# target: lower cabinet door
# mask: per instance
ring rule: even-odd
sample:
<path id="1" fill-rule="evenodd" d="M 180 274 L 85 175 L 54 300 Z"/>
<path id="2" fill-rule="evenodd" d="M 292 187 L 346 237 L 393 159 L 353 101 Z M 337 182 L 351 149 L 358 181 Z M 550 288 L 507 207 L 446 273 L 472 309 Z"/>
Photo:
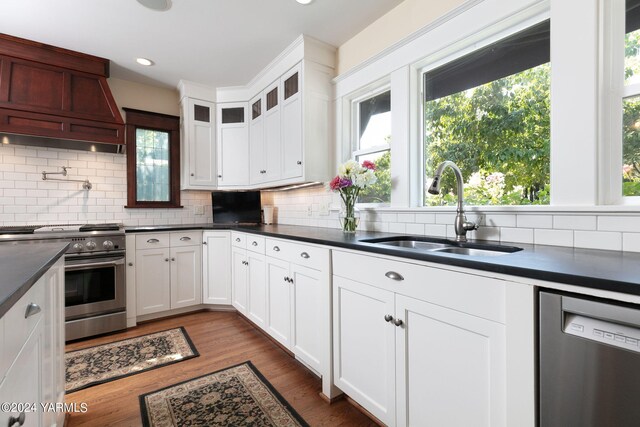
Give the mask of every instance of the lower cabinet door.
<path id="1" fill-rule="evenodd" d="M 397 328 L 397 421 L 397 426 L 448 426 L 455 427 L 477 426 L 498 427 L 506 425 L 505 366 L 505 329 L 504 325 L 404 296 L 396 295 L 396 318 L 403 321 L 402 327 Z"/>
<path id="2" fill-rule="evenodd" d="M 232 305 L 241 313 L 245 315 L 247 314 L 247 282 L 248 274 L 247 270 L 246 250 L 244 249 L 233 247 L 231 255 L 232 261 Z"/>
<path id="3" fill-rule="evenodd" d="M 171 248 L 171 308 L 174 309 L 200 304 L 202 301 L 202 286 L 201 247 L 199 246 L 187 246 Z"/>
<path id="4" fill-rule="evenodd" d="M 293 280 L 292 293 L 292 339 L 293 351 L 297 357 L 319 373 L 322 372 L 322 316 L 322 286 L 328 286 L 328 283 L 322 283 L 322 276 L 320 271 L 292 264 L 291 269 L 291 276 Z"/>
<path id="5" fill-rule="evenodd" d="M 169 248 L 160 248 L 156 249 L 145 249 L 136 251 L 136 292 L 137 316 L 169 310 L 171 305 L 170 288 L 170 252 Z"/>
<path id="6" fill-rule="evenodd" d="M 247 251 L 248 273 L 248 312 L 247 316 L 257 325 L 261 328 L 265 330 L 267 311 L 267 296 L 266 294 L 267 282 L 265 274 L 265 255 L 254 253 Z"/>
<path id="7" fill-rule="evenodd" d="M 285 261 L 267 257 L 266 265 L 267 287 L 267 332 L 274 338 L 287 348 L 291 349 L 291 283 L 286 279 L 290 278 L 289 263 Z"/>
<path id="8" fill-rule="evenodd" d="M 385 320 L 385 316 L 394 316 L 394 293 L 337 276 L 333 276 L 334 380 L 336 385 L 363 407 L 388 426 L 395 426 L 395 336 L 397 327 L 390 321 Z"/>
<path id="9" fill-rule="evenodd" d="M 226 231 L 222 232 L 205 232 L 203 236 L 204 242 L 206 243 L 203 247 L 203 303 L 208 304 L 222 304 L 227 305 L 231 304 L 231 262 L 230 233 Z"/>
<path id="10" fill-rule="evenodd" d="M 0 410 L 0 426 L 17 426 L 20 422 L 14 421 L 20 418 L 23 412 L 24 420 L 23 427 L 38 427 L 43 426 L 42 387 L 42 369 L 41 360 L 43 355 L 44 345 L 43 331 L 44 327 L 42 318 L 31 334 L 0 386 L 0 402 L 10 403 L 9 411 Z"/>

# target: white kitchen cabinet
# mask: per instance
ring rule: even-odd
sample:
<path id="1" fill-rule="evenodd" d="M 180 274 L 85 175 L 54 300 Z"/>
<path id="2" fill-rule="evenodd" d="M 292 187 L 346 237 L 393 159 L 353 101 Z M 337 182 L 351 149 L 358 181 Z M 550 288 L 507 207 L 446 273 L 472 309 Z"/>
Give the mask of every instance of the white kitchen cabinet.
<path id="1" fill-rule="evenodd" d="M 231 257 L 230 232 L 226 231 L 207 231 L 203 233 L 203 303 L 210 304 L 231 305 Z"/>
<path id="2" fill-rule="evenodd" d="M 204 190 L 214 190 L 217 186 L 217 176 L 215 117 L 215 103 L 187 97 L 183 97 L 181 103 L 181 189 Z"/>
<path id="3" fill-rule="evenodd" d="M 291 349 L 292 320 L 291 311 L 292 313 L 290 274 L 290 266 L 288 262 L 268 257 L 266 263 L 267 291 L 267 300 L 268 312 L 266 325 L 267 331 L 270 335 L 287 348 Z"/>
<path id="4" fill-rule="evenodd" d="M 143 233 L 136 236 L 135 277 L 136 301 L 136 315 L 141 316 L 200 304 L 202 300 L 202 232 L 186 231 L 184 232 L 154 233 Z"/>
<path id="5" fill-rule="evenodd" d="M 226 103 L 217 105 L 217 184 L 219 188 L 232 187 L 245 187 L 249 185 L 249 129 L 247 113 L 248 105 L 245 101 L 244 103 Z"/>
<path id="6" fill-rule="evenodd" d="M 201 258 L 201 246 L 193 246 L 172 247 L 170 251 L 171 273 L 171 309 L 186 307 L 199 304 L 201 303 L 202 288 L 201 273 L 202 275 Z"/>
<path id="7" fill-rule="evenodd" d="M 282 76 L 280 80 L 281 94 L 282 98 L 281 105 L 281 130 L 282 152 L 282 169 L 281 179 L 288 179 L 302 177 L 303 173 L 302 163 L 303 155 L 303 110 L 302 106 L 303 100 L 301 92 L 301 87 L 302 65 L 298 64 Z"/>
<path id="8" fill-rule="evenodd" d="M 264 182 L 265 178 L 266 162 L 266 153 L 264 133 L 264 110 L 265 100 L 262 92 L 249 102 L 251 116 L 249 120 L 249 176 L 251 184 L 258 184 Z"/>
<path id="9" fill-rule="evenodd" d="M 3 360 L 2 369 L 6 368 L 6 372 L 0 372 L 0 401 L 24 406 L 9 408 L 18 410 L 0 412 L 0 425 L 18 425 L 16 421 L 24 411 L 24 426 L 63 426 L 64 412 L 45 412 L 42 405 L 53 405 L 64 402 L 64 261 L 61 259 L 55 263 L 7 313 L 0 320 L 4 338 L 0 351 Z M 28 306 L 35 306 L 41 310 L 28 310 Z"/>
<path id="10" fill-rule="evenodd" d="M 388 425 L 395 425 L 395 327 L 385 320 L 385 316 L 394 313 L 394 293 L 334 275 L 333 285 L 334 345 L 334 379 L 337 386 L 380 420 Z"/>
<path id="11" fill-rule="evenodd" d="M 266 316 L 266 289 L 264 243 L 264 238 L 248 234 L 233 232 L 232 237 L 232 260 L 233 276 L 232 280 L 233 296 L 232 305 L 240 312 L 262 328 L 264 328 Z"/>
<path id="12" fill-rule="evenodd" d="M 528 425 L 526 418 L 520 420 L 516 414 L 507 423 L 507 376 L 509 372 L 518 375 L 528 371 L 532 375 L 532 359 L 520 355 L 518 350 L 507 345 L 507 327 L 511 318 L 506 309 L 506 295 L 512 294 L 521 301 L 529 297 L 520 292 L 507 292 L 505 281 L 405 262 L 350 252 L 333 251 L 334 376 L 336 385 L 384 423 L 391 426 L 433 425 L 464 426 L 472 425 L 485 426 Z M 514 399 L 526 411 L 533 401 L 531 392 L 513 387 Z M 513 358 L 508 372 L 507 352 L 509 348 Z M 519 285 L 511 282 L 508 289 L 516 289 Z M 533 331 L 520 331 L 529 335 Z"/>
<path id="13" fill-rule="evenodd" d="M 264 119 L 264 133 L 263 140 L 264 148 L 263 153 L 264 157 L 262 170 L 263 172 L 263 178 L 258 182 L 271 182 L 279 180 L 282 174 L 282 151 L 281 128 L 280 86 L 278 80 L 264 90 L 264 100 L 265 106 Z"/>
<path id="14" fill-rule="evenodd" d="M 247 267 L 248 265 L 247 260 L 246 249 L 232 247 L 231 251 L 232 267 L 232 306 L 241 313 L 246 315 L 247 311 L 247 286 L 248 278 Z"/>

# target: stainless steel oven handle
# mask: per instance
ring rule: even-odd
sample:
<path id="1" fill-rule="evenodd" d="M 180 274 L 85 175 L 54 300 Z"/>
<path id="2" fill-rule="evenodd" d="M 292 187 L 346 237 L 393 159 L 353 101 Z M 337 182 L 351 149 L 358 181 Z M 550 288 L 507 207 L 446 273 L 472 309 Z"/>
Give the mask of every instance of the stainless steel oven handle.
<path id="1" fill-rule="evenodd" d="M 71 270 L 91 268 L 104 267 L 124 265 L 126 259 L 122 258 L 123 259 L 105 262 L 98 262 L 79 264 L 75 264 L 65 265 L 65 269 L 69 271 Z"/>

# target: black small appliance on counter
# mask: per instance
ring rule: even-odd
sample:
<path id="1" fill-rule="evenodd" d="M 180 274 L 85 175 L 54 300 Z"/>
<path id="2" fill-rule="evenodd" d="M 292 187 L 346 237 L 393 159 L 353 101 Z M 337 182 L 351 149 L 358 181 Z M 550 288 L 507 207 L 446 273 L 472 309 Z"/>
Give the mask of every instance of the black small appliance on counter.
<path id="1" fill-rule="evenodd" d="M 212 197 L 213 219 L 213 224 L 257 224 L 261 223 L 261 206 L 260 191 L 212 191 Z"/>

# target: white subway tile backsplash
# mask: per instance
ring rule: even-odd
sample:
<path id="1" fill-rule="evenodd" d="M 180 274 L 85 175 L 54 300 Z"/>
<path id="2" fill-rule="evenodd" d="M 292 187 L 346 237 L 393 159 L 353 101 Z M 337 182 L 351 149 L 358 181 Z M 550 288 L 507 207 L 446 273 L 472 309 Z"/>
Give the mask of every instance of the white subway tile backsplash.
<path id="1" fill-rule="evenodd" d="M 425 230 L 425 226 L 424 224 L 414 223 L 410 223 L 406 224 L 406 232 L 407 234 L 418 235 L 423 235 Z"/>
<path id="2" fill-rule="evenodd" d="M 391 222 L 393 223 L 389 223 L 389 226 L 388 231 L 392 233 L 405 233 L 406 231 L 406 225 L 405 223 L 401 223 Z"/>
<path id="3" fill-rule="evenodd" d="M 567 246 L 573 246 L 574 242 L 574 232 L 571 230 L 564 230 L 542 229 L 536 229 L 534 232 L 534 243 L 542 245 Z"/>
<path id="4" fill-rule="evenodd" d="M 640 252 L 640 233 L 623 233 L 623 250 L 633 252 Z"/>
<path id="5" fill-rule="evenodd" d="M 622 233 L 618 232 L 590 231 L 574 231 L 574 247 L 611 250 L 622 250 Z"/>
<path id="6" fill-rule="evenodd" d="M 553 216 L 551 215 L 522 214 L 517 214 L 517 228 L 552 228 L 553 220 Z"/>
<path id="7" fill-rule="evenodd" d="M 427 236 L 442 237 L 446 237 L 447 233 L 447 227 L 446 225 L 438 224 L 425 224 L 425 229 L 424 234 Z"/>
<path id="8" fill-rule="evenodd" d="M 416 223 L 429 224 L 434 224 L 435 222 L 435 214 L 429 213 L 418 213 L 416 214 L 415 215 L 415 221 Z"/>
<path id="9" fill-rule="evenodd" d="M 497 227 L 516 227 L 516 214 L 486 214 L 484 218 L 484 223 L 486 226 Z"/>
<path id="10" fill-rule="evenodd" d="M 557 229 L 574 230 L 596 230 L 597 226 L 597 217 L 592 215 L 578 216 L 580 215 L 555 215 L 553 219 L 553 228 Z"/>
<path id="11" fill-rule="evenodd" d="M 534 230 L 526 228 L 518 228 L 502 227 L 501 230 L 501 241 L 506 242 L 511 242 L 533 244 L 534 240 Z"/>
<path id="12" fill-rule="evenodd" d="M 411 223 L 415 222 L 416 219 L 415 214 L 411 213 L 398 213 L 397 216 L 397 222 L 406 223 Z"/>
<path id="13" fill-rule="evenodd" d="M 640 216 L 598 216 L 598 230 L 605 231 L 627 231 L 640 232 Z"/>

